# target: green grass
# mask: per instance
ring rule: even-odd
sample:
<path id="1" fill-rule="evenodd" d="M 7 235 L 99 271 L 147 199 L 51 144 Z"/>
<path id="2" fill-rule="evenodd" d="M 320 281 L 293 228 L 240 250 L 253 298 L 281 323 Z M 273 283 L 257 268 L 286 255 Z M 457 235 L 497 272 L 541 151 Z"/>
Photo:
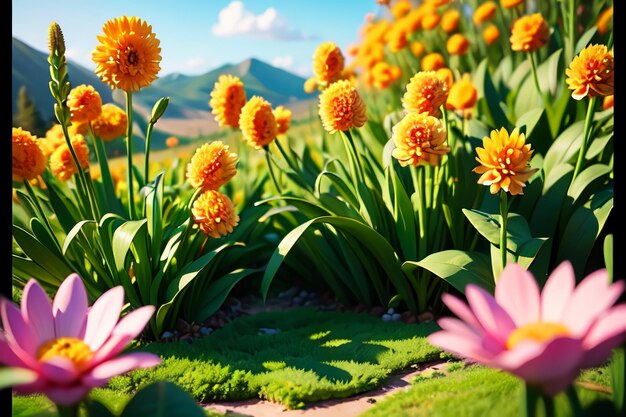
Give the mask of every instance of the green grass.
<path id="1" fill-rule="evenodd" d="M 410 388 L 392 395 L 379 402 L 369 410 L 363 413 L 358 417 L 384 417 L 388 416 L 403 417 L 436 416 L 495 417 L 515 417 L 519 415 L 519 408 L 522 386 L 522 381 L 507 373 L 478 365 L 472 365 L 462 369 L 458 367 L 450 368 L 447 375 L 440 372 L 420 376 L 413 381 Z M 577 386 L 577 392 L 587 416 L 616 416 L 608 393 Z M 606 387 L 610 385 L 610 379 L 608 367 L 584 371 L 578 380 L 602 385 Z M 566 395 L 562 393 L 555 396 L 556 417 L 572 416 Z"/>

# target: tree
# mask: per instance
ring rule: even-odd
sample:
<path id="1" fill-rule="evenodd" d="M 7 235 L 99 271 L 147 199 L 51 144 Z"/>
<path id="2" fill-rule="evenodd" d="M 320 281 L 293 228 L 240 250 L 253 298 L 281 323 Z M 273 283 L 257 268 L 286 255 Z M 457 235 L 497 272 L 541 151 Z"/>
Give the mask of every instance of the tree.
<path id="1" fill-rule="evenodd" d="M 19 90 L 16 102 L 16 111 L 13 115 L 13 127 L 19 127 L 30 132 L 30 133 L 39 137 L 45 136 L 47 127 L 41 116 L 41 114 L 27 92 L 26 86 L 22 85 Z"/>

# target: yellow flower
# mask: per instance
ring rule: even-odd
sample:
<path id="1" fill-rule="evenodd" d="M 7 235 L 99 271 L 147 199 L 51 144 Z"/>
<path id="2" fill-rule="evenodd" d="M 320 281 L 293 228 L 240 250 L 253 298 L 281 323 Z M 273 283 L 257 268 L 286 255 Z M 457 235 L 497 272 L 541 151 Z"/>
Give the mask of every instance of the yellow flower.
<path id="1" fill-rule="evenodd" d="M 239 217 L 236 213 L 231 200 L 225 195 L 215 190 L 207 190 L 198 196 L 194 202 L 191 210 L 194 222 L 197 224 L 202 233 L 214 238 L 225 236 L 233 232 L 234 228 L 238 225 Z"/>
<path id="2" fill-rule="evenodd" d="M 306 93 L 313 93 L 318 87 L 317 79 L 314 77 L 309 77 L 304 83 L 303 88 Z"/>
<path id="3" fill-rule="evenodd" d="M 437 165 L 442 155 L 444 155 L 449 152 L 450 148 L 443 145 L 447 137 L 446 131 L 441 121 L 437 118 L 424 113 L 408 113 L 392 129 L 392 137 L 395 147 L 391 155 L 397 159 L 401 166 L 413 165 L 416 166 L 421 163 L 427 163 L 433 165 Z"/>
<path id="4" fill-rule="evenodd" d="M 57 147 L 66 142 L 64 133 L 61 124 L 55 122 L 46 132 L 45 138 L 39 138 L 38 143 L 44 154 L 46 158 L 50 156 L 54 151 Z"/>
<path id="5" fill-rule="evenodd" d="M 174 136 L 169 136 L 165 141 L 165 143 L 168 148 L 172 148 L 177 146 L 179 144 L 179 140 L 178 138 Z"/>
<path id="6" fill-rule="evenodd" d="M 426 113 L 432 116 L 438 115 L 440 106 L 445 104 L 448 94 L 448 87 L 446 83 L 437 77 L 435 71 L 421 71 L 412 77 L 406 87 L 406 91 L 402 98 L 402 104 L 406 111 L 417 113 Z"/>
<path id="7" fill-rule="evenodd" d="M 500 3 L 502 7 L 509 9 L 514 8 L 523 3 L 524 3 L 525 0 L 500 0 Z"/>
<path id="8" fill-rule="evenodd" d="M 286 133 L 290 127 L 292 112 L 288 109 L 283 106 L 277 106 L 273 111 L 276 120 L 277 126 L 277 135 L 282 135 Z"/>
<path id="9" fill-rule="evenodd" d="M 492 130 L 490 136 L 483 137 L 483 147 L 476 147 L 477 156 L 476 160 L 481 164 L 472 171 L 482 175 L 477 182 L 490 187 L 490 193 L 495 194 L 501 189 L 513 195 L 523 194 L 522 188 L 526 186 L 526 182 L 538 169 L 530 169 L 528 162 L 534 151 L 530 149 L 530 144 L 525 144 L 525 135 L 516 128 L 510 134 L 503 128 L 499 130 Z"/>
<path id="10" fill-rule="evenodd" d="M 344 67 L 344 57 L 339 47 L 329 40 L 319 45 L 315 51 L 313 57 L 313 71 L 314 75 L 320 84 L 327 85 L 337 80 L 340 76 Z"/>
<path id="11" fill-rule="evenodd" d="M 448 33 L 452 33 L 456 31 L 458 27 L 461 15 L 458 9 L 453 8 L 448 10 L 443 14 L 441 18 L 440 25 L 443 30 Z"/>
<path id="12" fill-rule="evenodd" d="M 469 40 L 463 34 L 457 33 L 452 35 L 451 35 L 446 44 L 446 49 L 450 55 L 460 55 L 464 54 L 469 50 L 470 44 Z"/>
<path id="13" fill-rule="evenodd" d="M 418 58 L 422 56 L 425 53 L 426 49 L 423 43 L 419 41 L 413 41 L 410 45 L 410 49 L 413 55 Z"/>
<path id="14" fill-rule="evenodd" d="M 19 127 L 12 128 L 12 177 L 13 181 L 20 182 L 24 180 L 30 180 L 36 178 L 43 173 L 46 167 L 46 158 L 38 143 L 38 139 L 29 132 Z"/>
<path id="15" fill-rule="evenodd" d="M 493 24 L 489 24 L 482 32 L 482 36 L 486 44 L 489 45 L 493 44 L 498 38 L 500 34 L 499 30 L 497 26 Z"/>
<path id="16" fill-rule="evenodd" d="M 422 26 L 423 29 L 430 30 L 436 28 L 439 23 L 441 18 L 439 14 L 435 11 L 430 11 L 432 12 L 427 12 L 423 17 L 421 22 Z"/>
<path id="17" fill-rule="evenodd" d="M 375 65 L 371 72 L 373 77 L 373 84 L 376 88 L 380 89 L 384 89 L 388 88 L 391 84 L 400 78 L 401 74 L 401 69 L 397 66 L 388 64 L 387 62 L 381 61 Z"/>
<path id="18" fill-rule="evenodd" d="M 596 25 L 599 34 L 604 35 L 608 30 L 613 21 L 613 5 L 603 11 L 598 18 Z"/>
<path id="19" fill-rule="evenodd" d="M 574 57 L 569 67 L 565 70 L 567 77 L 566 82 L 569 89 L 573 90 L 572 97 L 577 100 L 580 100 L 587 96 L 591 97 L 613 95 L 614 91 L 614 59 L 613 50 L 609 51 L 605 45 L 598 44 L 586 46 L 578 55 Z"/>
<path id="20" fill-rule="evenodd" d="M 246 102 L 246 95 L 243 83 L 238 77 L 227 74 L 224 74 L 219 76 L 210 95 L 211 97 L 209 104 L 212 109 L 212 113 L 217 121 L 219 126 L 230 126 L 236 128 L 239 126 L 239 119 L 241 111 Z"/>
<path id="21" fill-rule="evenodd" d="M 102 110 L 102 100 L 100 94 L 90 85 L 83 84 L 75 87 L 69 92 L 66 103 L 71 114 L 71 121 L 74 123 L 83 123 L 91 121 L 98 117 Z"/>
<path id="22" fill-rule="evenodd" d="M 465 73 L 460 80 L 454 83 L 449 93 L 446 104 L 446 108 L 454 110 L 467 110 L 473 108 L 477 99 L 477 91 L 472 82 L 469 74 Z"/>
<path id="23" fill-rule="evenodd" d="M 100 43 L 92 53 L 92 59 L 97 65 L 95 72 L 101 79 L 113 89 L 120 89 L 128 92 L 137 91 L 144 87 L 148 86 L 155 80 L 160 69 L 160 42 L 152 31 L 152 27 L 142 20 L 134 16 L 124 16 L 108 20 L 103 26 L 103 35 L 96 36 Z"/>
<path id="24" fill-rule="evenodd" d="M 78 172 L 77 168 L 74 162 L 69 148 L 66 142 L 56 149 L 50 157 L 49 163 L 51 172 L 58 178 L 63 181 L 66 181 Z M 82 169 L 86 169 L 89 165 L 89 150 L 86 142 L 83 136 L 79 134 L 75 134 L 71 140 L 72 145 Z"/>
<path id="25" fill-rule="evenodd" d="M 421 63 L 421 69 L 424 71 L 434 71 L 445 66 L 445 62 L 444 58 L 442 54 L 437 52 L 433 52 L 426 55 L 422 58 Z"/>
<path id="26" fill-rule="evenodd" d="M 614 95 L 609 95 L 604 97 L 602 106 L 603 110 L 606 110 L 610 108 L 614 107 Z"/>
<path id="27" fill-rule="evenodd" d="M 200 188 L 204 191 L 209 190 L 216 190 L 220 187 L 228 182 L 237 172 L 236 166 L 238 159 L 237 153 L 230 152 L 229 146 L 220 141 L 210 142 L 198 147 L 187 166 L 187 179 L 194 188 Z"/>
<path id="28" fill-rule="evenodd" d="M 439 79 L 443 81 L 446 85 L 449 91 L 452 86 L 454 83 L 454 75 L 451 69 L 446 67 L 442 67 L 435 71 L 435 76 Z"/>
<path id="29" fill-rule="evenodd" d="M 486 1 L 476 8 L 473 14 L 473 21 L 477 26 L 481 24 L 486 21 L 490 20 L 494 17 L 497 10 L 497 6 L 494 1 Z"/>
<path id="30" fill-rule="evenodd" d="M 546 44 L 548 40 L 550 33 L 547 23 L 540 13 L 536 13 L 523 16 L 514 21 L 510 39 L 512 51 L 533 52 Z"/>
<path id="31" fill-rule="evenodd" d="M 277 134 L 277 126 L 275 117 L 273 113 L 271 104 L 261 97 L 257 96 L 253 96 L 242 108 L 239 123 L 239 128 L 241 129 L 244 140 L 248 142 L 250 146 L 259 149 L 270 144 L 275 138 Z"/>
<path id="32" fill-rule="evenodd" d="M 392 52 L 398 52 L 407 46 L 408 36 L 407 31 L 402 25 L 396 24 L 389 33 L 387 40 L 387 44 Z"/>
<path id="33" fill-rule="evenodd" d="M 405 16 L 405 15 L 411 11 L 412 7 L 409 1 L 407 0 L 397 0 L 391 9 L 391 12 L 395 19 L 398 20 Z"/>
<path id="34" fill-rule="evenodd" d="M 353 127 L 362 127 L 368 119 L 365 105 L 355 87 L 348 80 L 340 80 L 332 84 L 321 93 L 319 97 L 319 113 L 323 126 L 327 132 L 334 133 L 337 131 L 346 131 Z"/>
<path id="35" fill-rule="evenodd" d="M 104 141 L 110 141 L 125 135 L 127 127 L 127 116 L 124 110 L 112 103 L 105 103 L 102 107 L 102 111 L 99 117 L 92 122 L 92 127 L 94 134 Z"/>

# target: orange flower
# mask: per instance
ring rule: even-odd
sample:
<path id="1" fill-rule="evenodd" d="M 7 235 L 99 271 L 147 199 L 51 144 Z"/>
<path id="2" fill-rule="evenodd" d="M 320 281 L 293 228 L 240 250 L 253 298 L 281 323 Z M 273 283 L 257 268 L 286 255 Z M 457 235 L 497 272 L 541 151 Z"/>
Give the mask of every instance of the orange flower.
<path id="1" fill-rule="evenodd" d="M 419 41 L 413 41 L 410 45 L 410 49 L 413 55 L 418 58 L 422 56 L 425 53 L 426 49 L 423 43 Z"/>
<path id="2" fill-rule="evenodd" d="M 85 123 L 93 120 L 99 116 L 102 110 L 102 100 L 100 94 L 90 85 L 82 84 L 72 89 L 69 93 L 66 103 L 71 114 L 71 121 L 74 123 Z"/>
<path id="3" fill-rule="evenodd" d="M 207 190 L 198 196 L 194 202 L 191 210 L 194 222 L 197 224 L 202 233 L 214 238 L 225 236 L 232 232 L 239 222 L 239 218 L 230 199 L 225 195 L 215 190 Z"/>
<path id="4" fill-rule="evenodd" d="M 452 35 L 451 35 L 446 44 L 446 49 L 450 55 L 460 55 L 464 54 L 469 50 L 470 44 L 469 40 L 463 34 L 457 33 Z"/>
<path id="5" fill-rule="evenodd" d="M 409 1 L 407 0 L 397 0 L 391 10 L 391 12 L 395 19 L 398 20 L 405 16 L 405 15 L 411 11 L 412 7 Z"/>
<path id="6" fill-rule="evenodd" d="M 165 141 L 165 143 L 168 148 L 172 148 L 177 146 L 179 144 L 179 140 L 178 138 L 174 136 L 169 136 Z"/>
<path id="7" fill-rule="evenodd" d="M 320 84 L 327 85 L 337 80 L 344 68 L 344 57 L 339 47 L 329 40 L 319 45 L 315 51 L 313 57 L 313 71 L 314 75 Z"/>
<path id="8" fill-rule="evenodd" d="M 402 25 L 396 24 L 388 34 L 387 44 L 392 52 L 397 52 L 401 50 L 407 46 L 408 36 L 407 31 Z"/>
<path id="9" fill-rule="evenodd" d="M 438 69 L 435 73 L 436 77 L 444 82 L 449 90 L 451 90 L 450 89 L 454 83 L 454 75 L 451 69 L 446 67 L 443 67 Z"/>
<path id="10" fill-rule="evenodd" d="M 493 44 L 498 38 L 500 34 L 497 26 L 493 24 L 491 24 L 486 27 L 485 28 L 482 33 L 482 36 L 486 44 L 489 45 Z"/>
<path id="11" fill-rule="evenodd" d="M 436 28 L 439 23 L 441 18 L 439 14 L 435 11 L 431 11 L 426 13 L 423 17 L 421 22 L 422 24 L 422 28 L 427 30 L 431 30 L 435 28 Z"/>
<path id="12" fill-rule="evenodd" d="M 500 3 L 502 7 L 509 9 L 514 8 L 521 4 L 525 2 L 525 0 L 500 0 Z"/>
<path id="13" fill-rule="evenodd" d="M 355 87 L 349 81 L 341 80 L 332 84 L 319 95 L 319 113 L 324 129 L 331 134 L 337 131 L 344 131 L 354 127 L 362 127 L 368 119 L 365 105 Z"/>
<path id="14" fill-rule="evenodd" d="M 421 61 L 421 69 L 424 71 L 434 71 L 445 66 L 445 62 L 444 58 L 442 54 L 437 52 L 436 52 L 425 55 Z"/>
<path id="15" fill-rule="evenodd" d="M 461 15 L 458 9 L 453 8 L 448 10 L 442 15 L 440 25 L 443 30 L 448 33 L 452 33 L 456 31 L 458 27 Z"/>
<path id="16" fill-rule="evenodd" d="M 111 141 L 122 136 L 125 136 L 128 122 L 127 116 L 124 110 L 112 103 L 107 103 L 102 106 L 102 111 L 99 117 L 92 122 L 92 127 L 94 134 L 104 141 Z"/>
<path id="17" fill-rule="evenodd" d="M 39 138 L 38 143 L 43 152 L 45 157 L 48 158 L 54 151 L 57 147 L 66 142 L 64 132 L 61 124 L 55 122 L 46 132 L 45 138 Z"/>
<path id="18" fill-rule="evenodd" d="M 276 120 L 277 126 L 277 135 L 284 135 L 288 130 L 290 126 L 292 114 L 291 110 L 288 109 L 283 106 L 277 106 L 273 111 Z"/>
<path id="19" fill-rule="evenodd" d="M 43 173 L 46 167 L 46 158 L 38 143 L 37 137 L 19 127 L 12 129 L 12 180 L 19 182 L 26 180 L 31 180 L 36 178 Z"/>
<path id="20" fill-rule="evenodd" d="M 609 95 L 604 97 L 602 106 L 603 110 L 606 110 L 610 108 L 614 107 L 614 95 Z"/>
<path id="21" fill-rule="evenodd" d="M 512 51 L 533 52 L 546 44 L 548 40 L 550 33 L 547 23 L 540 13 L 523 16 L 514 21 L 510 39 Z"/>
<path id="22" fill-rule="evenodd" d="M 424 113 L 408 113 L 392 129 L 392 137 L 395 147 L 391 155 L 397 159 L 401 166 L 413 165 L 416 166 L 421 163 L 427 163 L 433 165 L 438 165 L 441 156 L 449 152 L 450 148 L 443 145 L 447 137 L 446 131 L 441 121 L 437 118 Z"/>
<path id="23" fill-rule="evenodd" d="M 565 70 L 567 77 L 566 82 L 569 89 L 573 90 L 572 97 L 577 100 L 581 100 L 588 95 L 589 97 L 613 95 L 614 91 L 614 59 L 613 50 L 608 51 L 606 46 L 598 44 L 596 45 L 590 45 L 583 49 L 578 55 L 574 57 L 569 67 Z"/>
<path id="24" fill-rule="evenodd" d="M 379 89 L 384 89 L 388 88 L 391 84 L 399 79 L 401 75 L 401 69 L 397 66 L 388 64 L 387 62 L 382 61 L 377 63 L 372 70 L 373 82 L 374 86 Z"/>
<path id="25" fill-rule="evenodd" d="M 306 93 L 313 93 L 318 87 L 317 79 L 314 77 L 309 77 L 304 83 L 303 88 Z"/>
<path id="26" fill-rule="evenodd" d="M 261 97 L 257 96 L 253 96 L 242 108 L 239 120 L 239 127 L 242 132 L 243 138 L 248 144 L 256 149 L 259 149 L 270 144 L 275 138 L 277 134 L 277 126 L 275 117 L 273 113 L 271 104 Z"/>
<path id="27" fill-rule="evenodd" d="M 598 18 L 596 25 L 599 34 L 604 35 L 608 30 L 613 21 L 613 5 L 603 11 Z"/>
<path id="28" fill-rule="evenodd" d="M 95 72 L 101 79 L 113 89 L 120 89 L 128 92 L 137 91 L 144 87 L 148 86 L 155 80 L 160 69 L 161 55 L 160 42 L 152 31 L 152 27 L 142 20 L 136 17 L 123 16 L 109 20 L 103 26 L 104 35 L 96 36 L 100 43 L 92 53 L 92 59 L 97 65 Z"/>
<path id="29" fill-rule="evenodd" d="M 237 153 L 230 152 L 229 147 L 220 141 L 210 142 L 198 147 L 187 166 L 187 178 L 192 186 L 204 190 L 216 190 L 220 187 L 228 182 L 237 172 L 236 166 L 238 159 Z"/>
<path id="30" fill-rule="evenodd" d="M 474 107 L 477 99 L 477 91 L 471 80 L 469 74 L 465 73 L 461 79 L 454 83 L 454 84 L 450 90 L 446 104 L 446 109 L 459 110 L 468 110 Z"/>
<path id="31" fill-rule="evenodd" d="M 406 91 L 402 98 L 402 105 L 408 112 L 421 113 L 426 113 L 432 116 L 438 115 L 440 106 L 445 104 L 448 96 L 448 87 L 446 83 L 437 77 L 435 71 L 421 71 L 412 77 L 406 87 Z"/>
<path id="32" fill-rule="evenodd" d="M 74 162 L 69 148 L 66 142 L 56 149 L 50 157 L 49 163 L 51 172 L 58 178 L 63 181 L 66 181 L 78 172 L 77 168 Z M 89 151 L 88 146 L 83 136 L 77 133 L 71 140 L 72 146 L 82 169 L 86 169 L 89 165 Z"/>
<path id="33" fill-rule="evenodd" d="M 490 193 L 495 194 L 501 189 L 513 195 L 523 194 L 522 188 L 526 186 L 526 182 L 538 169 L 530 169 L 528 162 L 534 151 L 530 149 L 530 144 L 525 144 L 525 135 L 516 128 L 510 134 L 503 127 L 500 131 L 492 130 L 490 136 L 483 137 L 483 147 L 476 147 L 477 156 L 476 160 L 481 164 L 472 171 L 482 175 L 477 182 L 490 187 Z"/>
<path id="34" fill-rule="evenodd" d="M 497 6 L 494 1 L 486 1 L 476 8 L 473 14 L 473 22 L 478 26 L 486 21 L 490 20 L 494 17 L 497 10 Z"/>
<path id="35" fill-rule="evenodd" d="M 219 76 L 210 95 L 211 97 L 209 104 L 212 109 L 212 113 L 217 121 L 219 126 L 230 126 L 236 128 L 239 126 L 239 119 L 242 108 L 246 102 L 246 95 L 242 81 L 238 77 L 227 74 L 224 74 Z"/>
<path id="36" fill-rule="evenodd" d="M 391 0 L 376 0 L 376 3 L 380 5 L 386 5 L 388 6 L 390 4 Z"/>

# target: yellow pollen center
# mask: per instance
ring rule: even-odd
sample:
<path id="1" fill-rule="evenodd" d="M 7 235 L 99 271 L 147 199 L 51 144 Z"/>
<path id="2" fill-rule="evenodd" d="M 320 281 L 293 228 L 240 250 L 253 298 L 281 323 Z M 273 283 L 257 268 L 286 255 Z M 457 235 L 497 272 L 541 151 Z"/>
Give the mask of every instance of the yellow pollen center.
<path id="1" fill-rule="evenodd" d="M 561 323 L 549 322 L 533 322 L 535 323 L 530 323 L 516 329 L 510 334 L 506 342 L 506 348 L 511 349 L 521 342 L 526 341 L 546 342 L 556 337 L 569 335 L 569 329 Z"/>
<path id="2" fill-rule="evenodd" d="M 70 360 L 75 364 L 77 368 L 84 368 L 94 355 L 94 353 L 87 344 L 80 339 L 68 337 L 60 338 L 52 339 L 42 344 L 37 351 L 37 358 L 41 361 L 45 361 L 55 357 L 60 356 Z"/>

